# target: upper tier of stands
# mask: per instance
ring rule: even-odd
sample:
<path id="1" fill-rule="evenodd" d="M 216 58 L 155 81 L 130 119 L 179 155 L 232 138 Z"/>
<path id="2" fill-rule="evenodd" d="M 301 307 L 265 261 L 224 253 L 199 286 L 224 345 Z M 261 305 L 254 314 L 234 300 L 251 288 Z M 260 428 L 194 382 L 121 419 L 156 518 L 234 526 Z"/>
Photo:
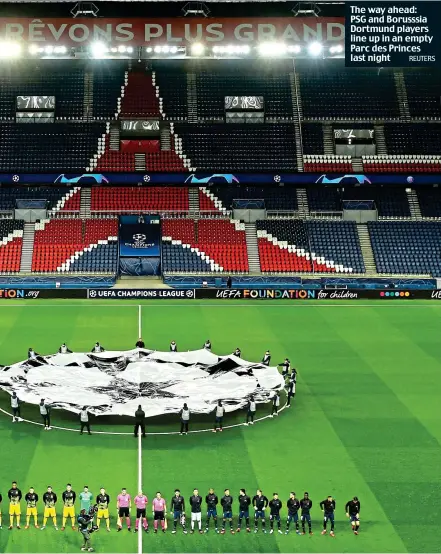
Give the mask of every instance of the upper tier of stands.
<path id="1" fill-rule="evenodd" d="M 52 124 L 36 123 L 24 124 L 0 123 L 0 133 L 2 144 L 0 151 L 0 166 L 3 171 L 10 172 L 35 172 L 66 171 L 85 172 L 92 154 L 97 148 L 98 137 L 105 132 L 105 124 L 96 122 L 92 123 L 80 122 L 82 123 L 62 123 Z"/>
<path id="2" fill-rule="evenodd" d="M 265 112 L 268 117 L 291 117 L 293 108 L 289 75 L 289 66 L 286 62 L 271 65 L 259 63 L 260 67 L 256 67 L 256 63 L 245 61 L 231 64 L 219 63 L 215 61 L 199 63 L 194 67 L 196 78 L 196 89 L 198 100 L 197 104 L 198 116 L 204 119 L 212 119 L 223 118 L 225 114 L 225 96 L 264 96 Z"/>
<path id="3" fill-rule="evenodd" d="M 393 71 L 372 69 L 346 70 L 341 60 L 332 60 L 328 59 L 319 61 L 305 60 L 296 61 L 296 68 L 299 75 L 300 91 L 304 117 L 314 119 L 339 119 L 343 118 L 364 119 L 398 119 L 400 115 Z"/>
<path id="4" fill-rule="evenodd" d="M 296 149 L 294 131 L 292 126 L 277 124 L 263 124 L 259 125 L 239 124 L 208 124 L 195 126 L 188 124 L 176 124 L 175 128 L 178 135 L 182 137 L 184 150 L 190 158 L 194 166 L 201 170 L 211 170 L 215 168 L 220 171 L 237 171 L 270 170 L 276 168 L 280 171 L 296 171 Z"/>
<path id="5" fill-rule="evenodd" d="M 439 155 L 441 151 L 441 130 L 440 115 L 441 77 L 439 72 L 428 70 L 403 70 L 410 118 L 399 110 L 398 89 L 402 79 L 394 80 L 394 70 L 345 69 L 343 60 L 296 60 L 295 65 L 285 60 L 154 60 L 151 71 L 145 68 L 145 64 L 120 60 L 33 60 L 2 64 L 0 71 L 0 130 L 4 146 L 0 153 L 0 167 L 5 172 L 45 171 L 84 172 L 88 168 L 103 171 L 143 171 L 135 163 L 134 153 L 111 150 L 105 125 L 92 122 L 93 118 L 109 121 L 119 118 L 156 118 L 174 121 L 182 150 L 176 152 L 174 143 L 159 152 L 146 153 L 145 171 L 187 171 L 190 165 L 200 171 L 297 171 L 300 139 L 296 144 L 293 118 L 298 100 L 302 123 L 301 136 L 304 156 L 324 155 L 323 122 L 343 119 L 346 124 L 371 125 L 375 121 L 384 126 L 385 145 L 388 155 Z M 224 122 L 224 97 L 237 95 L 264 96 L 266 123 L 228 124 Z M 16 96 L 55 96 L 55 123 L 15 123 Z M 365 159 L 365 171 L 438 172 L 437 164 L 390 161 L 386 159 Z M 336 164 L 336 160 L 307 158 L 304 171 L 353 172 L 351 164 Z M 438 118 L 438 123 L 415 123 L 419 119 Z M 97 143 L 98 138 L 106 145 L 104 154 Z"/>
<path id="6" fill-rule="evenodd" d="M 404 77 L 407 93 L 408 103 L 411 116 L 418 118 L 428 118 L 441 117 L 441 104 L 440 100 L 441 92 L 441 73 L 435 70 L 427 69 L 425 70 L 410 70 L 404 73 Z"/>
<path id="7" fill-rule="evenodd" d="M 441 124 L 385 124 L 384 131 L 387 149 L 390 154 L 414 154 L 437 155 L 441 154 Z"/>

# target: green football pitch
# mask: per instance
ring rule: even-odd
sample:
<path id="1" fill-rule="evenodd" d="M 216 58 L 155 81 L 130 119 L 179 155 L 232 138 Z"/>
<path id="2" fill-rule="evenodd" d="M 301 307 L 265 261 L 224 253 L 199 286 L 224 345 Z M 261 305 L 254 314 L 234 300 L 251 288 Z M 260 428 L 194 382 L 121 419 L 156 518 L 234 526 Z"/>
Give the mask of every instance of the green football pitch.
<path id="1" fill-rule="evenodd" d="M 98 339 L 106 349 L 128 349 L 134 347 L 140 322 L 146 346 L 165 351 L 173 338 L 181 350 L 198 349 L 210 337 L 215 353 L 228 354 L 238 345 L 245 359 L 260 360 L 265 349 L 270 347 L 275 364 L 288 356 L 299 371 L 296 400 L 275 419 L 266 418 L 251 427 L 237 426 L 220 433 L 202 432 L 182 436 L 168 433 L 178 431 L 178 417 L 154 418 L 148 425 L 149 434 L 139 451 L 137 439 L 130 435 L 133 423 L 127 419 L 93 419 L 93 430 L 106 432 L 89 436 L 58 428 L 46 433 L 40 426 L 25 422 L 12 424 L 11 418 L 0 411 L 0 492 L 3 496 L 3 527 L 0 531 L 0 552 L 75 552 L 80 550 L 81 535 L 70 530 L 55 532 L 50 523 L 43 532 L 32 528 L 8 531 L 8 506 L 5 497 L 13 479 L 24 492 L 32 485 L 41 496 L 48 484 L 60 495 L 69 481 L 78 493 L 86 483 L 95 495 L 103 485 L 111 496 L 112 531 L 92 534 L 92 543 L 98 552 L 132 553 L 147 552 L 440 552 L 439 525 L 441 518 L 441 310 L 438 304 L 410 301 L 356 303 L 273 302 L 143 301 L 140 321 L 138 301 L 35 301 L 3 301 L 0 305 L 0 364 L 6 365 L 24 359 L 30 345 L 43 354 L 53 353 L 64 340 L 75 351 L 88 351 Z M 141 468 L 143 489 L 150 501 L 158 489 L 168 501 L 177 486 L 187 499 L 196 486 L 204 497 L 210 486 L 220 494 L 228 486 L 236 497 L 243 486 L 252 497 L 259 486 L 268 497 L 276 490 L 285 504 L 292 489 L 300 496 L 307 490 L 312 500 L 313 536 L 246 534 L 175 535 L 162 533 L 139 536 L 127 532 L 115 533 L 116 496 L 123 486 L 135 496 Z M 321 536 L 322 516 L 318 503 L 330 493 L 337 499 L 336 537 Z M 344 503 L 355 495 L 361 500 L 361 527 L 359 536 L 353 536 L 344 512 Z M 65 412 L 52 411 L 53 426 L 78 429 L 77 418 Z M 28 420 L 40 422 L 35 407 L 24 404 L 21 415 Z M 211 428 L 211 416 L 193 419 L 192 430 Z M 226 424 L 243 423 L 244 413 L 229 414 Z M 0 393 L 0 408 L 10 412 L 8 395 Z M 259 406 L 258 417 L 268 415 L 269 407 Z"/>

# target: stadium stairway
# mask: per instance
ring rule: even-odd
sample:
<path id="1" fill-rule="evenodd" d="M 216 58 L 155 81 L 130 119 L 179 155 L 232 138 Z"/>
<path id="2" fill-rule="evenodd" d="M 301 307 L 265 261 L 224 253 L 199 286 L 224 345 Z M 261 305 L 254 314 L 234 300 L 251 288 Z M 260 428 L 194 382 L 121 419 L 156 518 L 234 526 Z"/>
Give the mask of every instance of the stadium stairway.
<path id="1" fill-rule="evenodd" d="M 22 243 L 22 249 L 20 265 L 20 273 L 22 274 L 31 273 L 32 269 L 33 250 L 34 246 L 35 234 L 35 223 L 25 223 L 24 227 Z"/>
<path id="2" fill-rule="evenodd" d="M 196 187 L 189 187 L 188 191 L 189 195 L 188 202 L 189 200 L 189 214 L 194 216 L 195 215 L 199 213 L 200 209 L 199 193 L 199 189 Z"/>
<path id="3" fill-rule="evenodd" d="M 81 189 L 80 206 L 80 218 L 87 218 L 91 217 L 91 198 L 92 192 L 90 187 L 84 187 Z"/>
<path id="4" fill-rule="evenodd" d="M 250 274 L 261 274 L 260 260 L 258 243 L 257 236 L 256 223 L 245 223 L 245 232 L 246 238 L 247 250 L 249 269 Z"/>
<path id="5" fill-rule="evenodd" d="M 297 200 L 299 212 L 299 217 L 301 218 L 305 218 L 310 215 L 308 214 L 310 213 L 307 194 L 305 188 L 297 188 L 296 191 Z"/>
<path id="6" fill-rule="evenodd" d="M 406 193 L 409 204 L 410 213 L 413 220 L 422 220 L 422 214 L 420 206 L 418 197 L 414 189 L 406 189 Z"/>
<path id="7" fill-rule="evenodd" d="M 367 275 L 374 275 L 377 273 L 374 255 L 368 228 L 367 224 L 357 224 L 357 231 L 358 235 L 365 268 Z"/>

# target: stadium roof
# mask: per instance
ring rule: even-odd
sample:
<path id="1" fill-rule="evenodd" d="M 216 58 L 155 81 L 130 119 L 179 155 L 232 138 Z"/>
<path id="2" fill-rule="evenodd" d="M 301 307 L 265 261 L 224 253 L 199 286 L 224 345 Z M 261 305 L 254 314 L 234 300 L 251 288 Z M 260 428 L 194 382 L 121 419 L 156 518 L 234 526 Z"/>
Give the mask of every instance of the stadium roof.
<path id="1" fill-rule="evenodd" d="M 99 8 L 99 17 L 182 17 L 182 10 L 189 1 L 167 0 L 95 0 L 94 4 Z M 220 2 L 216 0 L 207 0 L 203 2 L 209 7 L 211 17 L 286 17 L 293 16 L 292 10 L 297 2 L 293 1 L 267 0 L 224 0 Z M 72 8 L 75 2 L 71 0 L 0 0 L 0 17 L 70 17 Z M 320 17 L 344 17 L 344 2 L 334 1 L 328 2 L 323 1 L 314 3 L 320 7 Z"/>

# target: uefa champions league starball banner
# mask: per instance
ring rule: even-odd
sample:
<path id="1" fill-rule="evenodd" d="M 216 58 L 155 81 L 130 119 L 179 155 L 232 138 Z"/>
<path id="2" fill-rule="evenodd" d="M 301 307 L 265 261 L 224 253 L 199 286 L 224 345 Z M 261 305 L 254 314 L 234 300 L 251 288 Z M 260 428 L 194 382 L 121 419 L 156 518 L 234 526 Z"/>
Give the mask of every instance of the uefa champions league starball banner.
<path id="1" fill-rule="evenodd" d="M 387 184 L 416 186 L 421 185 L 432 185 L 441 183 L 441 174 L 431 173 L 400 173 L 380 174 L 376 173 L 354 174 L 320 173 L 279 173 L 276 168 L 273 172 L 259 173 L 209 173 L 205 172 L 188 174 L 180 172 L 176 173 L 91 173 L 78 174 L 64 173 L 59 174 L 49 173 L 34 174 L 24 173 L 6 174 L 0 172 L 0 184 L 20 186 L 39 184 L 71 187 L 75 186 L 142 185 L 173 185 L 196 186 L 223 185 L 239 184 L 254 185 L 266 184 L 270 185 L 281 184 L 288 184 L 305 186 L 312 185 L 342 186 L 349 185 L 378 185 Z"/>
<path id="2" fill-rule="evenodd" d="M 285 382 L 277 367 L 242 359 L 227 353 L 219 355 L 204 349 L 184 352 L 163 352 L 147 349 L 136 349 L 127 351 L 107 351 L 100 353 L 78 352 L 40 356 L 35 359 L 19 361 L 9 366 L 0 366 L 0 388 L 12 395 L 14 391 L 23 402 L 37 405 L 43 397 L 52 407 L 79 413 L 82 406 L 87 406 L 89 412 L 95 415 L 133 415 L 140 404 L 148 417 L 179 412 L 186 401 L 192 413 L 211 414 L 221 400 L 227 413 L 244 408 L 252 395 L 257 403 L 268 403 L 276 393 L 284 388 Z"/>

